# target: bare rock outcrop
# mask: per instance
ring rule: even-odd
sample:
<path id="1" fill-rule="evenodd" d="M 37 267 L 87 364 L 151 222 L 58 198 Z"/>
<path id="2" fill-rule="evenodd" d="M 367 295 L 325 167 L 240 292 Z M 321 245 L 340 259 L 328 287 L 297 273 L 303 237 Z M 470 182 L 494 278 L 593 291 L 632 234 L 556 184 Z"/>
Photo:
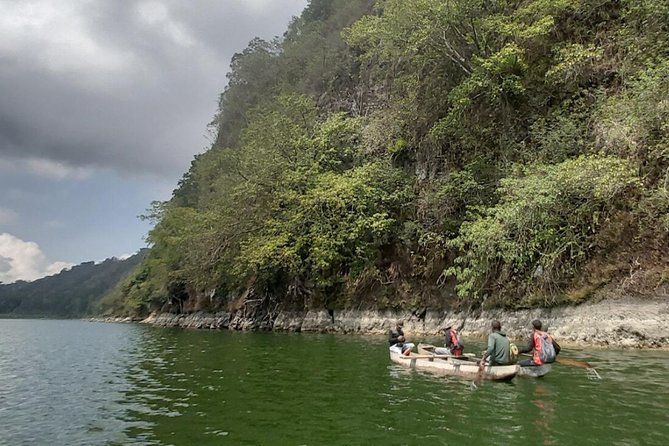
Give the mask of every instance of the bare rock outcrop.
<path id="1" fill-rule="evenodd" d="M 529 333 L 531 320 L 541 319 L 548 330 L 563 345 L 588 345 L 633 348 L 669 348 L 669 297 L 643 300 L 628 298 L 609 299 L 570 307 L 518 310 L 514 311 L 498 309 L 483 310 L 474 315 L 457 312 L 433 311 L 426 309 L 420 312 L 404 312 L 349 310 L 340 311 L 312 310 L 304 312 L 287 311 L 279 312 L 272 321 L 266 318 L 255 319 L 246 315 L 231 313 L 153 314 L 141 322 L 152 325 L 198 329 L 265 330 L 296 332 L 322 332 L 380 335 L 386 333 L 398 319 L 403 319 L 405 332 L 413 338 L 438 335 L 441 327 L 453 324 L 459 326 L 464 323 L 462 334 L 465 338 L 485 338 L 490 330 L 490 322 L 495 319 L 500 321 L 508 336 L 513 339 L 522 339 Z"/>

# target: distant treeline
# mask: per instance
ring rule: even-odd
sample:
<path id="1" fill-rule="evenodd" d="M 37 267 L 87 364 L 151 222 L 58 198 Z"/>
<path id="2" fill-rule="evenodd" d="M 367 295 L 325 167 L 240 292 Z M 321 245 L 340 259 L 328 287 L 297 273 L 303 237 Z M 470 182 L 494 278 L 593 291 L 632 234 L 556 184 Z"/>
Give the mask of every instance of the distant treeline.
<path id="1" fill-rule="evenodd" d="M 148 250 L 143 250 L 128 259 L 122 260 L 111 258 L 97 264 L 93 262 L 86 262 L 52 276 L 46 277 L 30 282 L 21 281 L 10 284 L 0 284 L 0 315 L 4 317 L 48 317 L 71 318 L 100 314 L 99 302 L 116 284 L 124 278 L 142 261 Z"/>
<path id="2" fill-rule="evenodd" d="M 156 203 L 148 216 L 155 224 L 149 235 L 151 252 L 134 273 L 106 299 L 108 312 L 141 313 L 156 309 L 187 310 L 225 308 L 271 311 L 277 308 L 416 308 L 490 304 L 521 306 L 582 301 L 611 282 L 641 292 L 669 284 L 669 0 L 513 0 L 312 0 L 280 40 L 255 40 L 233 60 L 212 126 L 218 137 L 210 149 L 195 158 L 168 202 Z"/>

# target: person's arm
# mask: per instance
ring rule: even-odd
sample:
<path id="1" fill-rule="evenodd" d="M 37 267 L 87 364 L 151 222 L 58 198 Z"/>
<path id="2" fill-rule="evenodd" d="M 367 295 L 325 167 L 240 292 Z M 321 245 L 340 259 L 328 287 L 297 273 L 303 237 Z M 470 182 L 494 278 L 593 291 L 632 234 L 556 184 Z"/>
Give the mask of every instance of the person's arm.
<path id="1" fill-rule="evenodd" d="M 493 355 L 495 352 L 495 340 L 493 335 L 489 335 L 487 348 L 483 356 L 484 360 L 489 357 Z"/>
<path id="2" fill-rule="evenodd" d="M 551 337 L 553 346 L 555 350 L 556 356 L 560 354 L 561 348 L 558 343 L 557 343 L 553 337 Z"/>
<path id="3" fill-rule="evenodd" d="M 445 341 L 444 343 L 445 347 L 450 348 L 448 349 L 453 349 L 454 345 L 453 344 L 450 332 L 447 332 L 445 336 Z"/>
<path id="4" fill-rule="evenodd" d="M 519 353 L 528 353 L 533 351 L 534 347 L 534 339 L 533 334 L 529 336 L 529 341 L 525 347 L 519 347 L 518 349 Z"/>
<path id="5" fill-rule="evenodd" d="M 402 342 L 399 338 L 403 338 L 403 335 L 396 331 L 391 329 L 389 332 L 389 343 L 392 345 Z"/>
<path id="6" fill-rule="evenodd" d="M 459 348 L 463 350 L 464 350 L 464 345 L 461 339 L 461 336 L 459 332 L 456 332 L 457 346 Z"/>

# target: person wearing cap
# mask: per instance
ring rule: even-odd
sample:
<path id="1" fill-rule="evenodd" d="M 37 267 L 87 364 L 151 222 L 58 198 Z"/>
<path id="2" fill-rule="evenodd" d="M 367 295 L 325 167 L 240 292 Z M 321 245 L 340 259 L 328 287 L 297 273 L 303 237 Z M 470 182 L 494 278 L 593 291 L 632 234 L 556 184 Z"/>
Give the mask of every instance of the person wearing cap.
<path id="1" fill-rule="evenodd" d="M 533 330 L 529 338 L 529 340 L 526 346 L 517 348 L 519 353 L 527 353 L 532 352 L 533 354 L 531 359 L 526 359 L 518 362 L 519 365 L 524 367 L 529 366 L 539 366 L 544 364 L 544 362 L 541 358 L 540 354 L 541 350 L 541 342 L 542 337 L 547 336 L 552 343 L 556 356 L 558 355 L 561 349 L 558 343 L 553 338 L 544 331 L 542 331 L 542 323 L 539 319 L 532 321 Z"/>
<path id="2" fill-rule="evenodd" d="M 389 343 L 391 349 L 395 349 L 399 352 L 406 356 L 410 355 L 413 344 L 411 343 L 407 343 L 404 335 L 403 328 L 403 320 L 397 320 L 395 328 L 389 329 Z"/>
<path id="3" fill-rule="evenodd" d="M 512 363 L 511 356 L 510 342 L 505 333 L 501 329 L 501 323 L 494 319 L 491 324 L 492 332 L 488 338 L 488 345 L 487 349 L 483 355 L 483 361 L 485 361 L 491 365 L 507 365 Z"/>
<path id="4" fill-rule="evenodd" d="M 451 325 L 444 326 L 440 331 L 444 333 L 445 339 L 444 344 L 444 348 L 437 348 L 433 351 L 437 354 L 443 354 L 457 356 L 462 356 L 463 352 L 464 346 L 456 329 Z"/>

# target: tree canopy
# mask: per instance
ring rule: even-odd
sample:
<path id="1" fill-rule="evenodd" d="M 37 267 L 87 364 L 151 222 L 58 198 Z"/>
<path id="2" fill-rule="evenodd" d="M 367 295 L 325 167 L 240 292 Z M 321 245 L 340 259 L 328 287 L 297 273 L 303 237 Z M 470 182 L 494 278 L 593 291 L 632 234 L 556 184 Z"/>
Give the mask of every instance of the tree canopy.
<path id="1" fill-rule="evenodd" d="M 238 308 L 253 300 L 265 308 L 382 308 L 478 305 L 490 298 L 503 306 L 566 302 L 581 289 L 591 290 L 622 278 L 641 256 L 648 283 L 666 284 L 669 276 L 669 102 L 669 0 L 536 0 L 532 1 L 484 0 L 312 0 L 300 17 L 295 18 L 282 38 L 269 42 L 256 39 L 232 60 L 228 83 L 211 126 L 218 135 L 211 149 L 195 158 L 168 202 L 157 203 L 147 216 L 156 224 L 148 235 L 151 251 L 133 276 L 117 288 L 114 309 L 126 312 Z"/>

